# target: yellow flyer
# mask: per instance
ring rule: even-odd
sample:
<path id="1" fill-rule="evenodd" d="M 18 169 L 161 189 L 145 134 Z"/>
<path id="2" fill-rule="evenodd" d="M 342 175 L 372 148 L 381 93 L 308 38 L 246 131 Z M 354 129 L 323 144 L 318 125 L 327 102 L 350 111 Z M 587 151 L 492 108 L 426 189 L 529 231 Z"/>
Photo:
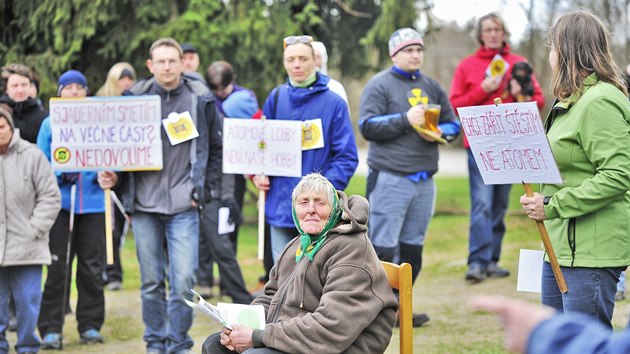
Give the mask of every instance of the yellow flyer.
<path id="1" fill-rule="evenodd" d="M 324 147 L 324 141 L 322 124 L 321 117 L 316 119 L 308 120 L 302 122 L 302 150 L 308 150 L 320 148 Z"/>
<path id="2" fill-rule="evenodd" d="M 171 145 L 176 145 L 195 138 L 199 136 L 199 134 L 195 126 L 190 114 L 188 111 L 181 113 L 171 112 L 167 118 L 163 119 L 162 123 Z"/>
<path id="3" fill-rule="evenodd" d="M 486 70 L 486 77 L 503 77 L 507 72 L 510 66 L 508 62 L 499 54 L 496 54 L 493 58 Z"/>

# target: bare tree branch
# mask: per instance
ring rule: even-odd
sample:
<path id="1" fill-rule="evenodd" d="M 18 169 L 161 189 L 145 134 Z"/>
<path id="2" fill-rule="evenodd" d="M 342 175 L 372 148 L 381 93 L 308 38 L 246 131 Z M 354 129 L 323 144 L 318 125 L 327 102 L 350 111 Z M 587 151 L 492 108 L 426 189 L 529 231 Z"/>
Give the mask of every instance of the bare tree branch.
<path id="1" fill-rule="evenodd" d="M 341 0 L 335 0 L 334 2 L 345 12 L 350 15 L 356 17 L 358 17 L 370 19 L 372 18 L 372 14 L 355 10 L 346 4 Z"/>

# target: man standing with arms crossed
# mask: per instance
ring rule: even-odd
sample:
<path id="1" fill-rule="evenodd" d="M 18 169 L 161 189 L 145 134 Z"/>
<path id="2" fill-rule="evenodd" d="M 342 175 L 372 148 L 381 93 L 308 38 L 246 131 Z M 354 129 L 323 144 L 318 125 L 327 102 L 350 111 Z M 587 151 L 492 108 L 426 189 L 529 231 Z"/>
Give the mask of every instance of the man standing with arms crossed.
<path id="1" fill-rule="evenodd" d="M 432 176 L 437 171 L 439 154 L 436 138 L 418 132 L 413 128 L 425 125 L 425 104 L 439 104 L 441 108 L 438 124 L 440 138 L 451 141 L 459 134 L 460 128 L 443 89 L 434 81 L 419 71 L 423 62 L 424 44 L 420 34 L 412 28 L 401 28 L 391 35 L 388 46 L 393 66 L 377 74 L 369 80 L 361 97 L 359 127 L 364 138 L 369 141 L 368 161 L 369 171 L 366 194 L 370 202 L 370 219 L 369 236 L 380 260 L 391 262 L 398 258 L 400 263 L 406 262 L 412 265 L 412 278 L 414 283 L 422 267 L 422 256 L 425 234 L 434 209 L 435 187 Z M 413 314 L 413 326 L 418 327 L 430 320 L 426 314 Z"/>
<path id="2" fill-rule="evenodd" d="M 187 333 L 192 324 L 192 310 L 183 299 L 193 300 L 190 289 L 194 286 L 198 255 L 199 215 L 197 208 L 207 199 L 214 197 L 218 198 L 222 160 L 221 123 L 211 94 L 202 82 L 183 76 L 183 54 L 181 46 L 172 38 L 162 38 L 152 44 L 147 66 L 154 77 L 139 82 L 129 90 L 134 95 L 160 95 L 162 120 L 172 113 L 189 113 L 200 136 L 175 145 L 171 144 L 165 131 L 161 129 L 163 156 L 163 169 L 159 171 L 142 171 L 127 174 L 123 194 L 123 203 L 133 218 L 133 226 L 141 275 L 142 316 L 145 327 L 144 339 L 147 343 L 147 353 L 189 353 L 194 341 Z M 169 282 L 167 297 L 165 282 Z M 204 196 L 204 179 L 206 188 Z"/>

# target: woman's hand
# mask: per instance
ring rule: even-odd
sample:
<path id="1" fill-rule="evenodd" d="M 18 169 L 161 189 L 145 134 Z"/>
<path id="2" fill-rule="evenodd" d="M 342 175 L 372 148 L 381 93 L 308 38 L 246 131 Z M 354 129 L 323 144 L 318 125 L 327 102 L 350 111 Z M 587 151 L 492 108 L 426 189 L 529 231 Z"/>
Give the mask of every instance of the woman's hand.
<path id="1" fill-rule="evenodd" d="M 231 351 L 235 351 L 235 349 L 231 342 L 230 336 L 231 330 L 227 328 L 224 327 L 221 332 L 220 335 L 220 344 L 227 348 L 227 349 Z"/>
<path id="2" fill-rule="evenodd" d="M 99 171 L 98 173 L 98 177 L 97 182 L 98 180 L 99 186 L 103 189 L 110 189 L 114 187 L 117 182 L 118 178 L 117 174 L 115 172 L 111 171 Z"/>
<path id="3" fill-rule="evenodd" d="M 498 314 L 505 331 L 504 338 L 505 347 L 512 352 L 522 353 L 526 352 L 528 339 L 532 331 L 543 321 L 554 316 L 555 312 L 551 307 L 536 305 L 522 301 L 499 296 L 477 296 L 472 301 L 472 306 L 474 310 L 486 311 Z"/>
<path id="4" fill-rule="evenodd" d="M 524 195 L 520 197 L 520 202 L 523 206 L 523 208 L 530 219 L 538 221 L 542 221 L 546 219 L 544 211 L 544 204 L 543 202 L 544 196 L 538 193 L 534 193 L 533 197 L 528 197 Z"/>
<path id="5" fill-rule="evenodd" d="M 270 187 L 269 183 L 269 178 L 268 176 L 260 175 L 255 175 L 252 180 L 255 186 L 260 190 L 267 191 Z"/>
<path id="6" fill-rule="evenodd" d="M 235 351 L 241 353 L 246 350 L 253 347 L 253 341 L 252 339 L 253 329 L 249 327 L 241 325 L 233 325 L 233 330 L 229 332 L 228 345 L 223 345 L 230 350 Z M 223 344 L 223 332 L 221 335 L 221 343 Z"/>

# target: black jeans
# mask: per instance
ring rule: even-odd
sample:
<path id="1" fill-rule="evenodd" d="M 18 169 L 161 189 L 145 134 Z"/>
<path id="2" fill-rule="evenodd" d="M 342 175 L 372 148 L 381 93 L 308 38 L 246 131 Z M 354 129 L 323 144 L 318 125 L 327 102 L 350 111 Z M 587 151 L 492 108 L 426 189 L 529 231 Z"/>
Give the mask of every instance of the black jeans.
<path id="1" fill-rule="evenodd" d="M 76 310 L 78 329 L 80 333 L 90 329 L 100 330 L 104 321 L 105 307 L 103 288 L 104 284 L 103 275 L 105 268 L 105 234 L 104 213 L 75 214 L 70 254 L 70 268 L 75 255 L 77 256 L 76 279 L 78 294 L 78 300 Z M 69 211 L 61 210 L 50 232 L 50 238 L 49 245 L 52 257 L 52 264 L 48 266 L 48 272 L 43 294 L 38 323 L 38 327 L 42 337 L 49 333 L 61 333 L 63 321 L 62 306 L 64 301 L 63 296 L 64 289 L 63 285 L 66 273 L 66 256 L 69 233 Z"/>
<path id="2" fill-rule="evenodd" d="M 211 253 L 212 257 L 219 267 L 219 272 L 221 279 L 221 283 L 225 285 L 227 292 L 231 296 L 234 303 L 248 304 L 254 299 L 246 289 L 240 267 L 236 259 L 235 251 L 229 238 L 229 234 L 218 234 L 218 214 L 220 203 L 218 202 L 211 202 L 205 205 L 201 214 L 200 223 L 201 234 L 205 235 L 204 240 L 206 243 L 206 250 Z"/>

